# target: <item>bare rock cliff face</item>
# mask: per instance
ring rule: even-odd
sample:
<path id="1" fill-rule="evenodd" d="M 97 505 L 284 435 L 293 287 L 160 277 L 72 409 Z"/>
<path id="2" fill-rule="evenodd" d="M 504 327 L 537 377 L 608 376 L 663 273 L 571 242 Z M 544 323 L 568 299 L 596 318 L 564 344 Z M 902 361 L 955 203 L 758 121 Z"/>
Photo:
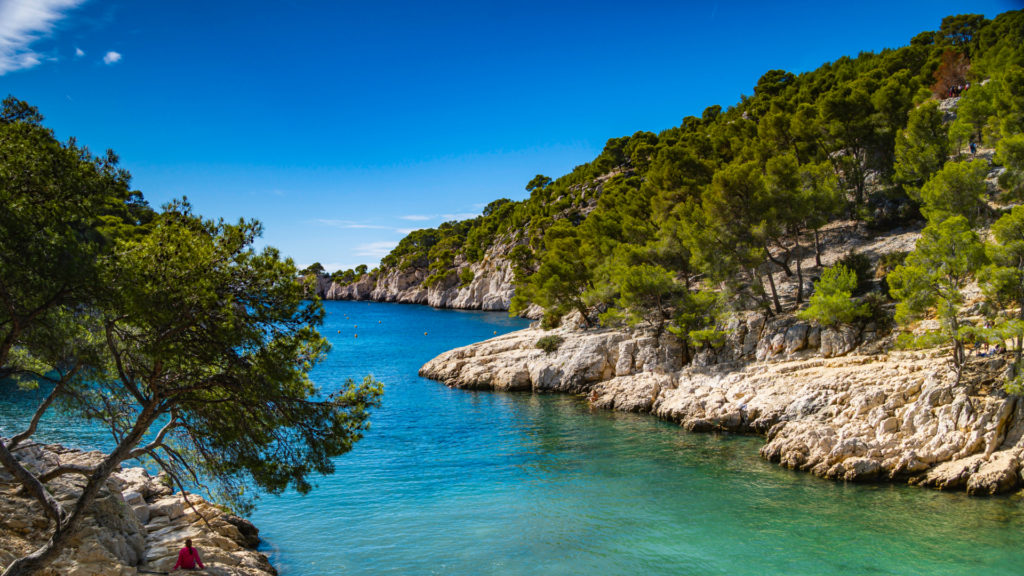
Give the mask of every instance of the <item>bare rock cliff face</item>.
<path id="1" fill-rule="evenodd" d="M 186 538 L 191 538 L 207 568 L 204 573 L 225 576 L 268 576 L 278 574 L 265 556 L 255 550 L 259 542 L 258 531 L 249 521 L 231 515 L 195 495 L 188 495 L 188 502 L 163 483 L 161 477 L 152 477 L 143 468 L 126 468 L 114 473 L 94 503 L 73 541 L 49 567 L 39 572 L 36 576 L 128 576 L 143 572 L 166 573 L 170 571 Z M 45 542 L 51 530 L 48 520 L 35 500 L 25 497 L 10 475 L 0 469 L 0 567 L 6 566 L 17 557 L 29 553 Z M 101 453 L 72 450 L 58 445 L 36 445 L 20 447 L 14 454 L 32 470 L 50 469 L 59 463 L 93 465 L 103 457 Z M 47 487 L 66 505 L 80 492 L 84 479 L 77 476 L 64 476 L 48 483 Z"/>
<path id="2" fill-rule="evenodd" d="M 767 441 L 760 454 L 772 461 L 826 478 L 856 481 L 892 480 L 982 495 L 1004 493 L 1021 486 L 1021 465 L 1024 460 L 1024 416 L 1015 397 L 1008 397 L 992 385 L 1007 366 L 1001 358 L 979 359 L 972 364 L 968 380 L 976 384 L 954 386 L 943 355 L 917 352 L 875 353 L 880 345 L 871 326 L 822 331 L 791 319 L 770 321 L 756 317 L 734 324 L 730 342 L 718 352 L 702 351 L 684 368 L 676 338 L 605 330 L 581 331 L 567 326 L 547 332 L 531 328 L 444 353 L 422 367 L 419 374 L 458 388 L 584 393 L 595 407 L 650 413 L 694 431 L 724 430 L 765 435 Z M 559 335 L 564 341 L 551 355 L 535 347 L 540 336 Z"/>
<path id="3" fill-rule="evenodd" d="M 373 301 L 424 304 L 439 308 L 496 310 L 508 310 L 514 290 L 514 276 L 509 262 L 503 258 L 490 255 L 482 261 L 475 263 L 463 263 L 443 280 L 429 287 L 422 286 L 428 271 L 417 267 L 407 271 L 388 269 L 375 278 L 365 274 L 357 281 L 347 285 L 342 285 L 323 278 L 318 284 L 318 293 L 323 298 L 331 300 L 369 300 Z M 464 286 L 460 285 L 459 274 L 465 267 L 473 272 L 473 279 Z"/>

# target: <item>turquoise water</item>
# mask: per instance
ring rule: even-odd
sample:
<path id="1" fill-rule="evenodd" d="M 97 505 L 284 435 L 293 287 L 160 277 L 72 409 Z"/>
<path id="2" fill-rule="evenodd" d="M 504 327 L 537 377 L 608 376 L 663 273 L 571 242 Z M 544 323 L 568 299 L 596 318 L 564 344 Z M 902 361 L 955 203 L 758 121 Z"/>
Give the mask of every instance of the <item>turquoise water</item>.
<path id="1" fill-rule="evenodd" d="M 353 451 L 338 460 L 338 470 L 307 497 L 290 494 L 262 499 L 253 520 L 260 528 L 265 550 L 284 576 L 355 574 L 606 574 L 725 575 L 816 574 L 1024 574 L 1024 505 L 1017 497 L 981 499 L 902 486 L 838 484 L 782 469 L 757 457 L 761 439 L 726 435 L 691 434 L 650 417 L 591 410 L 576 397 L 456 391 L 416 376 L 419 366 L 442 351 L 522 327 L 524 322 L 494 313 L 446 311 L 408 305 L 328 302 L 329 319 L 323 331 L 335 344 L 329 360 L 317 369 L 317 381 L 327 389 L 369 373 L 385 383 L 384 406 L 373 415 L 373 429 Z M 25 416 L 25 405 L 0 400 L 0 418 L 5 430 Z M 106 439 L 95 434 L 80 438 L 48 437 L 78 444 L 102 444 Z M 65 424 L 63 434 L 83 432 Z"/>

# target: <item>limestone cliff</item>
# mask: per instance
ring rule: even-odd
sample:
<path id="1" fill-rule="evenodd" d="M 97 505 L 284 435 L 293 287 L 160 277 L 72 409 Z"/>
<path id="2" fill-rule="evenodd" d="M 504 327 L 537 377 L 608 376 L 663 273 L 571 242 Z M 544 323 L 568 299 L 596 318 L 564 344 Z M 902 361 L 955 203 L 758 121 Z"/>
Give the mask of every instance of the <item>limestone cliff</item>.
<path id="1" fill-rule="evenodd" d="M 508 310 L 514 290 L 513 283 L 514 278 L 510 263 L 499 255 L 489 252 L 487 258 L 477 263 L 460 262 L 456 269 L 440 281 L 428 287 L 422 285 L 428 274 L 426 268 L 413 268 L 404 271 L 392 268 L 385 269 L 376 276 L 367 274 L 350 284 L 340 284 L 323 277 L 318 284 L 318 293 L 322 298 L 330 300 L 370 300 L 374 301 L 425 304 L 439 308 L 497 310 Z M 467 268 L 472 271 L 472 280 L 464 285 L 460 283 L 459 272 Z"/>
<path id="2" fill-rule="evenodd" d="M 437 237 L 425 238 L 422 244 L 411 242 L 409 246 L 402 246 L 420 232 L 439 232 L 431 229 L 413 232 L 399 243 L 395 250 L 381 261 L 381 267 L 373 272 L 366 273 L 347 283 L 334 282 L 327 276 L 318 277 L 317 293 L 321 298 L 332 300 L 370 300 L 374 301 L 424 304 L 439 308 L 474 309 L 501 311 L 509 309 L 514 292 L 515 277 L 510 256 L 515 248 L 538 241 L 544 228 L 533 229 L 527 222 L 515 227 L 505 228 L 516 206 L 523 209 L 532 204 L 527 219 L 544 217 L 548 227 L 553 222 L 566 219 L 582 220 L 594 209 L 608 179 L 621 172 L 613 171 L 573 184 L 552 187 L 551 196 L 547 201 L 540 190 L 535 190 L 530 199 L 522 202 L 496 201 L 505 203 L 493 212 L 485 208 L 483 216 L 456 223 L 456 227 L 466 225 L 461 234 L 470 235 L 468 231 L 477 226 L 487 228 L 486 243 L 469 252 L 462 244 L 466 237 L 454 243 L 459 246 L 443 259 L 434 260 L 428 248 L 438 242 Z M 533 305 L 523 316 L 537 319 L 543 311 Z"/>
<path id="3" fill-rule="evenodd" d="M 73 541 L 49 567 L 39 572 L 37 576 L 127 576 L 139 573 L 167 573 L 175 564 L 178 552 L 186 538 L 191 538 L 207 568 L 204 573 L 225 576 L 266 576 L 278 574 L 265 556 L 255 550 L 259 542 L 258 531 L 250 522 L 226 513 L 196 495 L 189 494 L 187 503 L 180 493 L 174 494 L 161 477 L 152 477 L 143 468 L 126 468 L 115 472 L 92 505 Z M 4 567 L 17 557 L 30 552 L 45 542 L 51 528 L 38 503 L 22 494 L 10 475 L 0 467 L 0 567 Z M 104 456 L 97 452 L 83 452 L 56 445 L 34 445 L 21 446 L 14 455 L 31 470 L 51 469 L 58 464 L 94 465 Z M 77 476 L 63 476 L 46 484 L 58 499 L 66 503 L 80 492 L 84 479 Z"/>
<path id="4" fill-rule="evenodd" d="M 827 478 L 856 481 L 893 480 L 977 494 L 998 494 L 1016 489 L 1021 483 L 1021 462 L 1024 457 L 1024 419 L 1016 398 L 1007 396 L 995 385 L 1007 364 L 1002 358 L 974 359 L 963 384 L 954 386 L 942 352 L 882 352 L 887 346 L 874 325 L 821 330 L 790 318 L 769 320 L 754 316 L 733 323 L 730 342 L 719 351 L 701 351 L 691 364 L 682 367 L 680 346 L 673 336 L 606 330 L 580 330 L 570 321 L 554 332 L 530 328 L 442 354 L 421 368 L 420 374 L 454 387 L 585 394 L 593 406 L 651 414 L 678 423 L 690 431 L 724 430 L 765 435 L 766 443 L 760 454 L 774 462 Z M 535 346 L 538 338 L 550 335 L 562 337 L 562 344 L 549 355 Z"/>

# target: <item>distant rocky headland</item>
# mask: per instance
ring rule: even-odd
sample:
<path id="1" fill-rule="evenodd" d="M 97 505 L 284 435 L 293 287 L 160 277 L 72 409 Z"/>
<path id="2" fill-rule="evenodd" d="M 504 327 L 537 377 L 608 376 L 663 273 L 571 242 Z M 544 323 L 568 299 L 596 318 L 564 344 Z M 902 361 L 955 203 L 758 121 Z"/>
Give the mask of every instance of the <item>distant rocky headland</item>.
<path id="1" fill-rule="evenodd" d="M 501 311 L 508 310 L 514 290 L 514 278 L 509 261 L 499 258 L 482 262 L 464 264 L 463 268 L 470 270 L 472 279 L 463 285 L 454 273 L 429 286 L 423 283 L 429 275 L 427 268 L 415 267 L 405 270 L 390 267 L 376 274 L 366 274 L 351 283 L 334 282 L 327 276 L 318 276 L 317 281 L 317 295 L 328 300 L 349 300 L 424 304 L 438 308 L 471 309 Z"/>

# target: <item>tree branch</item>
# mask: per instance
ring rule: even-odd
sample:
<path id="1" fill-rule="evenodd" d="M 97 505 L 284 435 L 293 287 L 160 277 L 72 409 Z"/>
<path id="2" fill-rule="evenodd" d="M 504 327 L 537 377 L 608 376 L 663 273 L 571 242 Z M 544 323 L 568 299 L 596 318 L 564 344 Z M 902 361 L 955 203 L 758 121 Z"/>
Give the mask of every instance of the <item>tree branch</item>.
<path id="1" fill-rule="evenodd" d="M 59 525 L 68 514 L 62 506 L 46 489 L 42 482 L 24 467 L 13 455 L 4 442 L 0 440 L 0 464 L 19 481 L 24 489 L 41 504 L 47 517 Z"/>
<path id="2" fill-rule="evenodd" d="M 132 428 L 118 445 L 93 471 L 70 511 L 65 511 L 46 491 L 42 484 L 16 461 L 4 445 L 0 441 L 0 462 L 19 479 L 23 481 L 23 485 L 44 504 L 44 510 L 56 520 L 56 526 L 53 533 L 47 542 L 31 553 L 15 560 L 7 568 L 4 574 L 32 574 L 43 567 L 61 552 L 77 531 L 86 511 L 94 501 L 99 491 L 105 484 L 111 473 L 127 456 L 138 443 L 154 420 L 160 415 L 155 402 L 151 402 L 144 405 L 143 409 L 138 415 Z"/>
<path id="3" fill-rule="evenodd" d="M 172 412 L 170 419 L 166 425 L 162 427 L 154 439 L 145 446 L 137 448 L 128 454 L 128 459 L 137 458 L 143 455 L 148 454 L 152 456 L 152 451 L 163 445 L 163 441 L 167 433 L 181 424 L 177 421 L 177 414 Z"/>
<path id="4" fill-rule="evenodd" d="M 156 461 L 164 471 L 168 473 L 172 480 L 178 487 L 183 499 L 202 521 L 207 528 L 212 530 L 213 528 L 209 523 L 206 517 L 197 509 L 195 505 L 188 497 L 188 493 L 183 484 L 177 476 L 172 467 L 162 460 L 155 452 L 155 450 L 151 450 L 147 454 Z M 161 446 L 170 453 L 173 454 L 166 446 Z M 191 473 L 191 468 L 186 467 Z"/>
<path id="5" fill-rule="evenodd" d="M 162 445 L 161 448 L 171 456 L 173 460 L 183 467 L 188 472 L 191 477 L 196 486 L 202 486 L 202 483 L 197 473 L 188 462 L 174 449 L 166 445 Z"/>
<path id="6" fill-rule="evenodd" d="M 34 434 L 43 415 L 62 390 L 66 381 L 61 379 L 36 410 L 27 429 L 13 437 L 7 444 L 7 449 L 12 451 L 16 448 L 18 444 L 30 437 Z"/>
<path id="7" fill-rule="evenodd" d="M 114 343 L 113 336 L 113 331 L 114 321 L 111 321 L 106 324 L 105 331 L 107 344 L 116 366 L 119 377 L 124 385 L 132 394 L 139 403 L 144 405 L 147 403 L 145 399 L 134 383 L 127 375 L 122 362 L 120 353 Z"/>
<path id="8" fill-rule="evenodd" d="M 96 471 L 95 467 L 72 464 L 64 464 L 50 470 L 39 477 L 40 482 L 45 483 L 53 479 L 63 475 L 75 473 L 88 477 Z"/>

